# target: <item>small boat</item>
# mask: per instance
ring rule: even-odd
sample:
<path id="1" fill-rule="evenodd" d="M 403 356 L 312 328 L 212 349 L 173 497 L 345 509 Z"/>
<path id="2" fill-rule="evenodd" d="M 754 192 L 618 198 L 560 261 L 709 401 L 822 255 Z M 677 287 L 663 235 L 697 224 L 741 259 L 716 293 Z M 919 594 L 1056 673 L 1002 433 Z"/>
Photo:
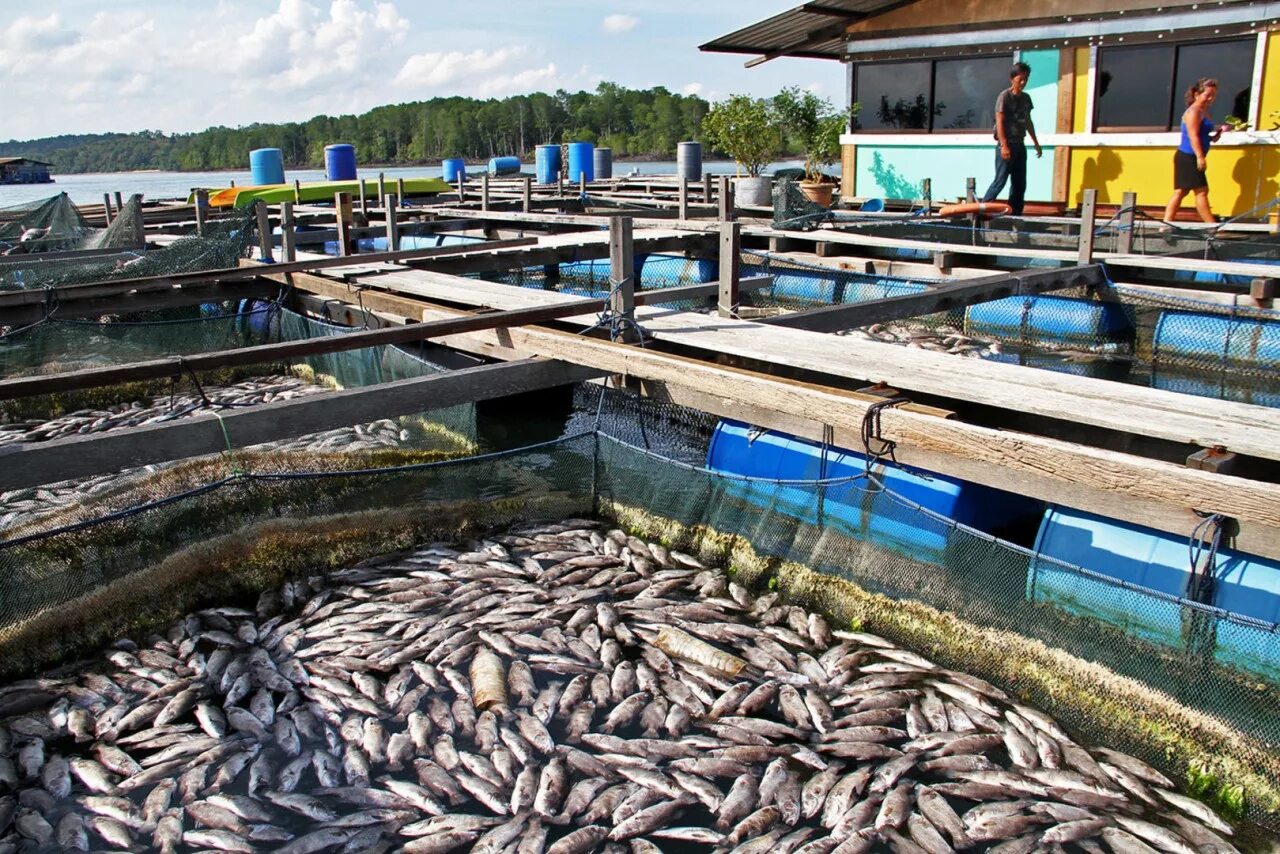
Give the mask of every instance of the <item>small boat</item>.
<path id="1" fill-rule="evenodd" d="M 331 202 L 336 193 L 343 192 L 359 195 L 362 183 L 365 194 L 376 196 L 378 191 L 378 182 L 374 179 L 313 182 L 299 184 L 251 185 L 210 190 L 209 203 L 211 207 L 227 207 L 244 208 L 259 200 L 272 204 L 295 201 L 302 202 Z M 439 178 L 402 178 L 405 196 L 419 196 L 451 191 L 455 189 Z M 385 181 L 384 188 L 388 190 L 397 190 L 398 181 Z M 194 193 L 187 201 L 194 204 Z"/>

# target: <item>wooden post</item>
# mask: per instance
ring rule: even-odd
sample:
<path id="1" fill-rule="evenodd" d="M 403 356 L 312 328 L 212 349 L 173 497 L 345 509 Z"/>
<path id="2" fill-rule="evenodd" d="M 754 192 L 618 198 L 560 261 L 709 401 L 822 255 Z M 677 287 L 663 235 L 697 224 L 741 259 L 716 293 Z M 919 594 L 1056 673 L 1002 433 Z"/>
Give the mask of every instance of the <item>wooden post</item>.
<path id="1" fill-rule="evenodd" d="M 526 177 L 522 179 L 523 186 L 522 191 L 522 208 L 525 213 L 531 212 L 532 206 L 532 178 Z"/>
<path id="2" fill-rule="evenodd" d="M 718 312 L 720 317 L 730 317 L 737 313 L 740 302 L 739 288 L 740 280 L 741 248 L 741 223 L 726 221 L 721 223 L 719 235 L 719 283 Z"/>
<path id="3" fill-rule="evenodd" d="M 295 178 L 294 185 L 294 202 L 300 204 L 302 200 L 301 199 L 301 189 L 300 180 Z"/>
<path id="4" fill-rule="evenodd" d="M 587 192 L 587 179 L 585 171 L 580 171 L 579 190 L 580 196 L 585 196 Z"/>
<path id="5" fill-rule="evenodd" d="M 610 245 L 611 283 L 610 312 L 622 322 L 614 339 L 626 343 L 637 343 L 639 339 L 635 325 L 635 269 L 633 247 L 633 225 L 631 217 L 618 216 L 610 218 Z"/>
<path id="6" fill-rule="evenodd" d="M 114 198 L 117 215 L 123 209 L 124 205 L 121 191 L 114 191 Z"/>
<path id="7" fill-rule="evenodd" d="M 565 169 L 563 166 L 557 173 L 557 196 L 564 196 Z"/>
<path id="8" fill-rule="evenodd" d="M 968 203 L 972 203 L 976 201 L 976 179 L 972 177 L 966 178 L 966 200 Z"/>
<path id="9" fill-rule="evenodd" d="M 1126 254 L 1132 253 L 1133 249 L 1137 202 L 1136 192 L 1130 191 L 1123 193 L 1122 202 L 1117 225 L 1121 229 L 1120 234 L 1119 251 Z"/>
<path id="10" fill-rule="evenodd" d="M 139 203 L 134 207 L 132 215 L 133 221 L 133 229 L 138 238 L 135 248 L 142 249 L 146 249 L 146 241 L 145 222 L 141 205 L 141 196 L 135 195 L 131 200 L 136 197 Z"/>
<path id="11" fill-rule="evenodd" d="M 377 200 L 380 202 L 384 201 L 387 197 L 385 182 L 385 172 L 379 172 L 377 179 Z"/>
<path id="12" fill-rule="evenodd" d="M 703 201 L 705 205 L 709 206 L 713 204 L 713 176 L 709 173 L 704 173 L 703 178 Z"/>
<path id="13" fill-rule="evenodd" d="M 1096 209 L 1097 190 L 1092 188 L 1083 190 L 1083 200 L 1081 210 L 1081 219 L 1078 260 L 1080 264 L 1088 264 L 1092 263 Z"/>
<path id="14" fill-rule="evenodd" d="M 260 260 L 269 263 L 274 263 L 273 252 L 273 242 L 268 209 L 265 202 L 258 200 L 254 204 L 259 236 Z"/>
<path id="15" fill-rule="evenodd" d="M 296 251 L 295 224 L 293 208 L 295 203 L 289 202 L 284 202 L 281 207 L 282 211 L 281 215 L 282 249 L 283 260 L 287 263 L 292 263 L 297 260 Z"/>
<path id="16" fill-rule="evenodd" d="M 689 219 L 688 212 L 688 180 L 687 176 L 681 175 L 678 180 L 678 220 L 683 221 Z"/>
<path id="17" fill-rule="evenodd" d="M 465 176 L 460 173 L 457 182 L 457 192 L 459 203 L 464 203 L 466 198 L 465 193 Z"/>
<path id="18" fill-rule="evenodd" d="M 364 223 L 368 225 L 369 211 L 365 180 L 362 178 L 357 178 L 357 183 L 360 196 L 360 204 L 361 212 L 364 218 Z"/>
<path id="19" fill-rule="evenodd" d="M 105 225 L 110 226 L 113 216 L 110 193 L 104 193 L 103 195 L 104 215 Z"/>
<path id="20" fill-rule="evenodd" d="M 923 201 L 923 206 L 926 212 L 926 215 L 932 213 L 932 190 L 930 178 L 926 178 L 921 181 L 921 186 Z"/>
<path id="21" fill-rule="evenodd" d="M 723 174 L 719 179 L 719 186 L 718 217 L 720 221 L 725 222 L 734 220 L 734 195 L 729 176 Z"/>
<path id="22" fill-rule="evenodd" d="M 400 203 L 404 203 L 406 197 L 405 194 L 404 178 L 397 178 L 397 198 Z"/>
<path id="23" fill-rule="evenodd" d="M 386 220 L 388 251 L 400 251 L 400 239 L 397 220 L 397 197 L 393 194 L 389 194 L 383 197 Z"/>
<path id="24" fill-rule="evenodd" d="M 209 203 L 209 193 L 207 189 L 197 189 L 193 192 L 195 201 L 194 208 L 197 235 L 202 235 L 208 213 Z"/>
<path id="25" fill-rule="evenodd" d="M 352 254 L 351 235 L 353 224 L 353 212 L 352 197 L 350 193 L 338 192 L 335 196 L 335 210 L 339 255 L 344 256 Z"/>
<path id="26" fill-rule="evenodd" d="M 481 175 L 481 211 L 488 211 L 490 204 L 490 179 L 487 172 Z"/>

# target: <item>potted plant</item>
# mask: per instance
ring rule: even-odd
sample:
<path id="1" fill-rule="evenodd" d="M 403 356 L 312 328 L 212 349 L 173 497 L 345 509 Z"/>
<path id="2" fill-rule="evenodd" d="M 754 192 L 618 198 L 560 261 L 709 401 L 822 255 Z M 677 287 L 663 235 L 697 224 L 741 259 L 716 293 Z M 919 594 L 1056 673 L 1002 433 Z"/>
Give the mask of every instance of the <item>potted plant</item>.
<path id="1" fill-rule="evenodd" d="M 735 95 L 714 105 L 704 117 L 702 123 L 702 132 L 708 143 L 731 157 L 748 175 L 735 182 L 735 193 L 739 203 L 747 205 L 769 205 L 771 201 L 771 179 L 760 174 L 780 148 L 781 134 L 776 117 L 769 103 L 763 99 L 754 99 L 745 95 Z"/>
<path id="2" fill-rule="evenodd" d="M 804 179 L 800 184 L 800 190 L 812 201 L 827 207 L 831 205 L 837 182 L 822 170 L 831 166 L 840 155 L 840 137 L 846 130 L 852 117 L 857 113 L 858 105 L 854 104 L 846 110 L 836 111 L 829 100 L 797 87 L 787 87 L 774 97 L 773 105 L 785 132 L 799 142 L 805 154 Z"/>

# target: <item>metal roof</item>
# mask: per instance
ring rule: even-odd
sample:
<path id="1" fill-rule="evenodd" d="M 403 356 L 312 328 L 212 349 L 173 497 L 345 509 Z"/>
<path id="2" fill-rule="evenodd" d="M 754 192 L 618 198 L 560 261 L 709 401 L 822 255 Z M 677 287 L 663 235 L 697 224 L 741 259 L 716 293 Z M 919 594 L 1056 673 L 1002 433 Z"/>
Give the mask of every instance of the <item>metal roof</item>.
<path id="1" fill-rule="evenodd" d="M 31 158 L 17 157 L 0 157 L 0 165 L 6 165 L 24 162 L 47 166 L 52 164 L 42 161 L 35 160 Z"/>
<path id="2" fill-rule="evenodd" d="M 909 3 L 914 0 L 814 0 L 701 45 L 701 51 L 753 54 L 759 54 L 758 58 L 749 62 L 748 66 L 782 56 L 834 59 L 841 59 L 845 53 L 845 28 L 851 23 Z"/>

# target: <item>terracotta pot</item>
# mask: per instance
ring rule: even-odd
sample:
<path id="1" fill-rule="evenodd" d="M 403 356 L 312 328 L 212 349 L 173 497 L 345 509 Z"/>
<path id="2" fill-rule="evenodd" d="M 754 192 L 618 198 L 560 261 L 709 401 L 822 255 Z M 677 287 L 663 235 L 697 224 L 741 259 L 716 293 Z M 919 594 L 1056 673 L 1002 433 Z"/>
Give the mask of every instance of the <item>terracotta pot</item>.
<path id="1" fill-rule="evenodd" d="M 830 207 L 833 202 L 833 197 L 838 185 L 827 183 L 819 183 L 802 181 L 799 185 L 801 192 L 811 201 L 823 207 Z"/>

